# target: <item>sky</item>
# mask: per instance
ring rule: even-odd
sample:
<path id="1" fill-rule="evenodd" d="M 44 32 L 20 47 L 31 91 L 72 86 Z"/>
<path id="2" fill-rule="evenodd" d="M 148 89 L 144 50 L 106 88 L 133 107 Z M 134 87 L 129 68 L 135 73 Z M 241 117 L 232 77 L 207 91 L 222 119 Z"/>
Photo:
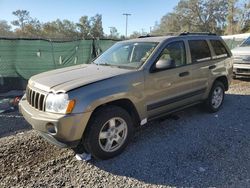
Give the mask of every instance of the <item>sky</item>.
<path id="1" fill-rule="evenodd" d="M 120 35 L 125 35 L 126 27 L 126 21 L 125 17 L 122 13 L 128 13 L 132 15 L 128 17 L 128 36 L 134 31 L 143 32 L 150 32 L 150 27 L 154 26 L 157 21 L 159 23 L 161 18 L 166 14 L 172 11 L 174 7 L 178 4 L 179 0 L 123 0 L 125 1 L 117 0 L 0 0 L 0 20 L 5 20 L 9 22 L 9 23 L 15 19 L 15 16 L 12 15 L 12 12 L 19 9 L 24 10 L 29 10 L 31 18 L 37 18 L 39 21 L 44 22 L 53 21 L 57 19 L 66 19 L 70 20 L 74 22 L 78 22 L 80 17 L 85 15 L 91 17 L 98 13 L 102 15 L 103 28 L 106 35 L 110 33 L 110 27 L 116 27 Z"/>

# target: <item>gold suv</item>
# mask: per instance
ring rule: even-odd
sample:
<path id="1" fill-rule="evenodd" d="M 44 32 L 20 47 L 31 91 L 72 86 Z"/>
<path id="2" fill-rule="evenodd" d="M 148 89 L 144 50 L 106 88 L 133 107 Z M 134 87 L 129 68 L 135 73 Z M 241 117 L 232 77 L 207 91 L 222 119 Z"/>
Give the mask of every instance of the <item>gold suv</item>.
<path id="1" fill-rule="evenodd" d="M 232 75 L 233 68 L 231 53 L 221 37 L 208 33 L 199 34 L 195 33 L 184 33 L 178 36 L 150 37 L 149 36 L 118 42 L 106 51 L 91 63 L 64 68 L 43 73 L 31 77 L 28 83 L 26 93 L 19 104 L 21 113 L 34 129 L 50 142 L 61 147 L 71 147 L 78 153 L 85 151 L 100 159 L 106 159 L 116 156 L 122 152 L 133 134 L 135 127 L 145 124 L 149 121 L 176 111 L 202 102 L 210 112 L 217 112 L 222 105 L 225 91 L 228 90 Z"/>

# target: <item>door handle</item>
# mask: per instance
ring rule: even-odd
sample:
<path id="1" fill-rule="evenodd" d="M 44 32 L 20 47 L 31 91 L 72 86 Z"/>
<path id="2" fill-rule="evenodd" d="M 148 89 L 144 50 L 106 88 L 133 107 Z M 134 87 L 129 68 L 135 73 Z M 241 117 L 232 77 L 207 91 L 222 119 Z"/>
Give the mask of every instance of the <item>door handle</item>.
<path id="1" fill-rule="evenodd" d="M 186 72 L 179 73 L 179 77 L 184 77 L 189 75 L 189 72 L 188 71 Z"/>
<path id="2" fill-rule="evenodd" d="M 213 65 L 209 66 L 209 69 L 211 70 L 216 68 L 216 65 Z"/>

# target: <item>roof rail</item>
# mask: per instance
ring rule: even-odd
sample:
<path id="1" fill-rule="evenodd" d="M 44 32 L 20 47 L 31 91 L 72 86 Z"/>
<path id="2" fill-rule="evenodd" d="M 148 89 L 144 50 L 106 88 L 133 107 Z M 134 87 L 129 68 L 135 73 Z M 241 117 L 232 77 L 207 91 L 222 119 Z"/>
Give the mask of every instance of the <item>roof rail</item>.
<path id="1" fill-rule="evenodd" d="M 143 38 L 152 37 L 156 37 L 149 34 L 145 35 L 142 35 L 137 38 Z"/>
<path id="2" fill-rule="evenodd" d="M 217 34 L 216 33 L 206 32 L 184 32 L 180 34 L 179 35 L 179 36 L 192 35 L 210 35 L 217 36 Z"/>

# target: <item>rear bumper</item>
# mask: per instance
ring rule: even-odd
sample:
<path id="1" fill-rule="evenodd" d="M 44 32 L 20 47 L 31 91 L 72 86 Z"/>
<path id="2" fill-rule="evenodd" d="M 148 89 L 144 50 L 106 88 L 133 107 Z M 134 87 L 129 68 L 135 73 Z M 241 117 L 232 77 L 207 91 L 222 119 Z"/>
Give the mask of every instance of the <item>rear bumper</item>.
<path id="1" fill-rule="evenodd" d="M 76 147 L 81 139 L 91 114 L 91 112 L 82 113 L 78 114 L 71 114 L 67 115 L 57 114 L 41 111 L 38 110 L 30 106 L 25 98 L 19 102 L 19 110 L 23 115 L 25 119 L 33 128 L 35 130 L 43 137 L 48 141 L 53 144 L 60 147 L 68 147 L 72 148 Z"/>
<path id="2" fill-rule="evenodd" d="M 233 71 L 235 75 L 246 76 L 250 76 L 250 64 L 237 64 L 235 63 L 233 67 Z"/>

